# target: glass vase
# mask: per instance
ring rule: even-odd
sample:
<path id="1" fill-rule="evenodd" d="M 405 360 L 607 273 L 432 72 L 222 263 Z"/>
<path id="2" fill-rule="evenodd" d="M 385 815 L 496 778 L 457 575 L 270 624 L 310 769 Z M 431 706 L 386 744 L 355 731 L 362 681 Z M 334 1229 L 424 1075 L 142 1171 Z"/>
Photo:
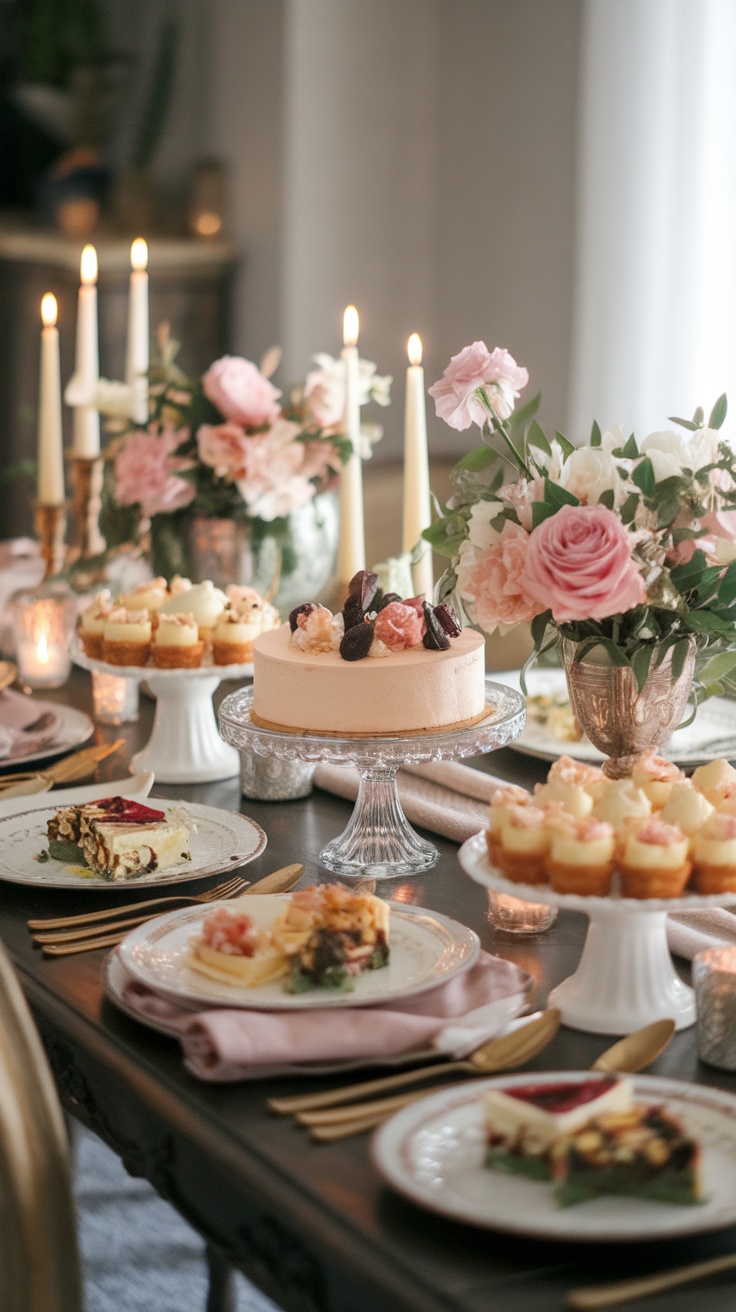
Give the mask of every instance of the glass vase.
<path id="1" fill-rule="evenodd" d="M 636 756 L 642 751 L 663 745 L 682 721 L 694 674 L 695 640 L 691 640 L 686 658 L 679 676 L 673 677 L 671 646 L 658 666 L 655 647 L 648 678 L 640 693 L 633 670 L 628 666 L 614 666 L 603 647 L 595 648 L 580 660 L 575 660 L 578 645 L 564 638 L 561 643 L 561 654 L 566 674 L 572 710 L 579 724 L 593 745 L 610 758 L 603 764 L 603 771 L 610 779 L 630 776 Z"/>

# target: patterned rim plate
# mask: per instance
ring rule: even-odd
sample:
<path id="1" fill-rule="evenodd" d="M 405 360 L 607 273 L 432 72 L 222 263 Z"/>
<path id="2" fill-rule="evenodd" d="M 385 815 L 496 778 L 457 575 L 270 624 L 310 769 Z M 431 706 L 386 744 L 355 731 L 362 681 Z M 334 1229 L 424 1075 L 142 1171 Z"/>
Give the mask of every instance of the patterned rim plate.
<path id="1" fill-rule="evenodd" d="M 86 713 L 59 703 L 54 703 L 54 709 L 60 717 L 60 724 L 56 741 L 28 754 L 15 755 L 0 759 L 0 771 L 19 765 L 24 766 L 58 757 L 82 745 L 93 735 L 95 728 L 93 720 Z"/>
<path id="2" fill-rule="evenodd" d="M 459 1221 L 539 1239 L 578 1242 L 639 1242 L 699 1233 L 730 1226 L 736 1222 L 736 1095 L 705 1086 L 648 1076 L 633 1076 L 634 1096 L 645 1103 L 666 1104 L 701 1143 L 704 1202 L 695 1206 L 672 1205 L 628 1196 L 605 1196 L 568 1208 L 557 1207 L 551 1184 L 493 1171 L 485 1167 L 484 1093 L 491 1088 L 506 1088 L 529 1082 L 529 1073 L 468 1083 L 430 1095 L 402 1109 L 377 1132 L 372 1145 L 373 1160 L 380 1173 L 398 1192 L 428 1210 Z M 533 1073 L 534 1082 L 560 1083 L 590 1078 L 590 1072 Z"/>
<path id="3" fill-rule="evenodd" d="M 323 989 L 301 994 L 286 994 L 281 980 L 250 989 L 221 984 L 188 968 L 189 939 L 199 932 L 202 920 L 209 908 L 187 908 L 162 916 L 131 931 L 120 946 L 121 961 L 136 979 L 160 993 L 186 1003 L 205 1003 L 264 1010 L 308 1010 L 323 1008 L 366 1006 L 423 993 L 473 966 L 479 952 L 479 939 L 471 929 L 438 913 L 391 903 L 391 957 L 387 967 L 362 974 L 356 979 L 354 991 L 346 994 Z M 289 895 L 253 895 L 247 897 L 247 913 L 260 928 L 270 925 L 289 900 Z"/>
<path id="4" fill-rule="evenodd" d="M 191 861 L 132 879 L 112 882 L 92 873 L 79 875 L 70 865 L 55 860 L 37 861 L 38 853 L 47 849 L 47 823 L 58 808 L 50 807 L 21 813 L 0 821 L 0 880 L 55 888 L 100 889 L 123 892 L 132 888 L 171 885 L 236 871 L 262 853 L 267 843 L 266 834 L 254 821 L 238 813 L 190 802 L 174 803 L 167 799 L 151 799 L 163 809 L 168 805 L 176 805 L 188 813 L 197 827 L 190 834 Z"/>
<path id="5" fill-rule="evenodd" d="M 715 696 L 701 705 L 692 724 L 675 731 L 669 741 L 661 750 L 661 754 L 681 766 L 693 767 L 721 757 L 736 758 L 736 700 Z M 528 715 L 524 730 L 510 745 L 514 750 L 544 760 L 553 761 L 563 754 L 592 763 L 601 763 L 606 758 L 586 739 L 579 742 L 561 740 L 546 724 L 536 722 Z M 558 668 L 530 670 L 526 681 L 530 695 L 568 696 L 564 671 Z M 520 686 L 518 669 L 494 673 L 493 678 L 518 690 Z"/>

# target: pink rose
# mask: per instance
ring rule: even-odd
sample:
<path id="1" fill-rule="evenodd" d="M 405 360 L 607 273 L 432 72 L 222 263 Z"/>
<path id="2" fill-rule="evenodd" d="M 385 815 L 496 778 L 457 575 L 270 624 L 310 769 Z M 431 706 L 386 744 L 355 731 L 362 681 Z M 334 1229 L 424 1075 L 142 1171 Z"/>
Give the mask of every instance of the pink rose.
<path id="1" fill-rule="evenodd" d="M 400 651 L 421 645 L 425 624 L 424 619 L 413 606 L 398 601 L 389 603 L 378 613 L 375 623 L 375 637 L 386 645 L 390 650 Z"/>
<path id="2" fill-rule="evenodd" d="M 539 525 L 531 534 L 521 581 L 528 594 L 539 602 L 542 609 L 550 608 L 556 622 L 607 618 L 644 603 L 646 594 L 638 566 L 632 558 L 628 533 L 616 515 L 603 506 L 566 506 Z"/>
<path id="3" fill-rule="evenodd" d="M 506 349 L 496 347 L 491 354 L 483 342 L 477 341 L 452 358 L 441 379 L 429 388 L 429 394 L 435 398 L 436 414 L 451 426 L 461 431 L 476 423 L 482 428 L 487 418 L 486 404 L 475 394 L 482 389 L 488 406 L 500 420 L 506 420 L 513 411 L 515 400 L 528 381 L 528 370 L 517 365 Z"/>
<path id="4" fill-rule="evenodd" d="M 471 599 L 476 622 L 488 633 L 493 633 L 498 625 L 510 626 L 529 621 L 547 607 L 536 602 L 525 587 L 523 575 L 530 537 L 522 528 L 511 521 L 506 521 L 497 541 L 480 554 L 464 582 L 463 594 Z"/>
<path id="5" fill-rule="evenodd" d="M 176 475 L 194 467 L 192 460 L 172 455 L 180 444 L 189 437 L 189 431 L 165 429 L 160 434 L 134 431 L 128 439 L 124 448 L 115 459 L 116 499 L 120 506 L 139 504 L 143 513 L 150 516 L 162 513 L 171 513 L 188 505 L 195 497 L 195 489 L 191 482 Z"/>
<path id="6" fill-rule="evenodd" d="M 197 441 L 199 456 L 202 462 L 213 469 L 218 477 L 233 481 L 241 477 L 246 466 L 249 448 L 260 438 L 247 435 L 242 427 L 234 423 L 227 423 L 219 425 L 201 425 L 197 432 Z"/>
<path id="7" fill-rule="evenodd" d="M 203 377 L 202 382 L 204 393 L 227 420 L 249 427 L 259 427 L 275 420 L 279 413 L 278 398 L 282 395 L 252 362 L 239 357 L 225 356 L 213 363 Z"/>

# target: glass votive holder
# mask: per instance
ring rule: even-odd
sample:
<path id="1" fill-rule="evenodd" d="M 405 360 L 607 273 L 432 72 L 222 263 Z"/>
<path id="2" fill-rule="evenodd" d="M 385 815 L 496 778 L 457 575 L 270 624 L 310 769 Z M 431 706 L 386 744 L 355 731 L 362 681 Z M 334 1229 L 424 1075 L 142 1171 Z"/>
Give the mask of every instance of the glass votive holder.
<path id="1" fill-rule="evenodd" d="M 736 947 L 708 948 L 696 955 L 692 965 L 692 979 L 696 994 L 698 1054 L 701 1060 L 713 1066 L 728 1070 L 736 1070 Z"/>
<path id="2" fill-rule="evenodd" d="M 139 684 L 137 680 L 92 670 L 93 712 L 96 720 L 101 723 L 115 725 L 137 721 L 139 714 Z"/>
<path id="3" fill-rule="evenodd" d="M 550 929 L 558 918 L 558 908 L 546 904 L 527 902 L 509 895 L 499 893 L 489 889 L 488 894 L 489 909 L 488 914 L 489 923 L 498 931 L 516 935 L 530 936 L 542 933 Z"/>
<path id="4" fill-rule="evenodd" d="M 70 648 L 75 625 L 77 608 L 75 595 L 65 583 L 57 581 L 15 594 L 9 604 L 15 644 L 15 658 L 21 679 L 33 689 L 50 689 L 62 687 L 69 678 L 71 666 Z"/>
<path id="5" fill-rule="evenodd" d="M 240 778 L 242 795 L 252 800 L 293 800 L 308 796 L 312 791 L 316 763 L 279 759 L 273 756 L 263 756 L 243 748 L 240 753 Z"/>

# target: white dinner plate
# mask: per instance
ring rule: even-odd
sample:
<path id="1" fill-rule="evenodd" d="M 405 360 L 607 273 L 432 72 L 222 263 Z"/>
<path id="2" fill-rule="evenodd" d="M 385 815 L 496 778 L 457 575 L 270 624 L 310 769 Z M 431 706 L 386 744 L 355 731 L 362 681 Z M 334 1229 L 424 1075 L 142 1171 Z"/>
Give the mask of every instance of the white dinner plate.
<path id="1" fill-rule="evenodd" d="M 163 810 L 175 806 L 187 812 L 195 826 L 190 834 L 190 860 L 179 865 L 124 880 L 110 881 L 92 872 L 80 874 L 79 867 L 52 859 L 38 861 L 38 853 L 48 850 L 47 824 L 58 808 L 53 806 L 22 813 L 0 821 L 0 880 L 56 888 L 127 890 L 131 888 L 172 885 L 236 870 L 259 855 L 266 847 L 266 834 L 254 821 L 237 813 L 192 802 L 175 803 L 168 799 L 153 799 L 154 808 Z"/>
<path id="2" fill-rule="evenodd" d="M 666 1103 L 701 1144 L 704 1201 L 696 1206 L 676 1205 L 612 1194 L 563 1209 L 557 1205 L 551 1184 L 494 1171 L 485 1166 L 486 1144 L 483 1104 L 484 1093 L 491 1088 L 507 1089 L 519 1084 L 571 1082 L 591 1078 L 590 1072 L 527 1073 L 476 1081 L 430 1095 L 405 1107 L 379 1129 L 372 1144 L 373 1159 L 380 1173 L 398 1192 L 428 1210 L 478 1226 L 540 1239 L 579 1242 L 627 1242 L 665 1239 L 719 1229 L 736 1223 L 736 1096 L 720 1090 L 679 1081 L 643 1076 L 632 1077 L 636 1100 L 655 1105 Z"/>
<path id="3" fill-rule="evenodd" d="M 390 960 L 386 967 L 358 975 L 353 992 L 342 993 L 322 988 L 299 994 L 285 993 L 283 979 L 250 989 L 217 982 L 191 969 L 187 963 L 190 939 L 200 932 L 202 920 L 211 908 L 186 908 L 157 918 L 132 930 L 119 947 L 121 960 L 134 977 L 158 992 L 185 1003 L 214 1004 L 263 1010 L 310 1010 L 315 1008 L 364 1006 L 420 994 L 443 983 L 473 965 L 479 953 L 479 939 L 471 929 L 436 912 L 390 904 Z M 259 928 L 269 927 L 289 901 L 289 895 L 253 895 L 247 897 L 247 913 Z M 233 906 L 225 901 L 211 906 Z"/>
<path id="4" fill-rule="evenodd" d="M 715 696 L 700 705 L 692 725 L 675 731 L 670 739 L 660 750 L 663 756 L 681 766 L 696 766 L 721 757 L 736 758 L 736 700 Z M 528 715 L 523 733 L 508 745 L 519 752 L 551 762 L 564 754 L 596 765 L 606 758 L 585 738 L 580 741 L 568 741 L 558 738 L 547 725 L 537 723 Z M 558 668 L 534 668 L 527 675 L 528 692 L 531 696 L 544 695 L 567 697 L 567 686 L 564 671 Z M 493 680 L 520 689 L 520 670 L 511 670 L 492 674 Z"/>
<path id="5" fill-rule="evenodd" d="M 20 766 L 25 766 L 60 756 L 80 746 L 92 736 L 95 728 L 93 720 L 86 713 L 60 703 L 53 703 L 53 710 L 58 714 L 60 722 L 55 740 L 42 748 L 26 754 L 18 754 L 0 759 L 0 782 L 2 778 L 2 771 Z"/>

